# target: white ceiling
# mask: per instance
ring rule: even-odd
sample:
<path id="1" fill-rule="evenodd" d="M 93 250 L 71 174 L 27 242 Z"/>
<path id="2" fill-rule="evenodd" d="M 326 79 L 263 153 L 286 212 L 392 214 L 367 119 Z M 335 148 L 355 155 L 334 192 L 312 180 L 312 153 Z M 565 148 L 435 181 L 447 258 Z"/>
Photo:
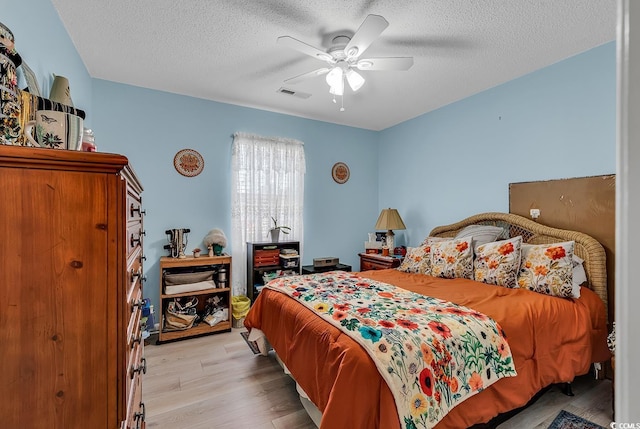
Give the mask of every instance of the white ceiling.
<path id="1" fill-rule="evenodd" d="M 373 130 L 381 130 L 615 39 L 617 0 L 308 0 L 51 0 L 92 77 L 158 90 Z M 414 56 L 414 65 L 409 71 L 361 71 L 367 82 L 356 94 L 345 88 L 344 113 L 333 102 L 323 75 L 286 88 L 311 94 L 308 99 L 278 93 L 285 79 L 322 67 L 327 63 L 277 44 L 277 37 L 287 35 L 324 50 L 330 46 L 333 36 L 340 34 L 353 35 L 368 14 L 382 15 L 390 24 L 361 57 Z"/>

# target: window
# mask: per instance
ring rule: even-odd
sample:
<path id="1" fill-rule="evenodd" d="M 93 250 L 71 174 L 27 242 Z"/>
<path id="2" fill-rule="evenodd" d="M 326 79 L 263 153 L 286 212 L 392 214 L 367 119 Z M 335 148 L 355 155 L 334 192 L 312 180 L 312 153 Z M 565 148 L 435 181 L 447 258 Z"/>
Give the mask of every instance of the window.
<path id="1" fill-rule="evenodd" d="M 232 289 L 233 295 L 246 295 L 246 243 L 252 241 L 269 241 L 269 232 L 273 225 L 272 218 L 277 220 L 279 226 L 287 226 L 291 228 L 290 234 L 285 237 L 286 240 L 294 240 L 302 242 L 305 160 L 303 143 L 294 139 L 272 138 L 240 133 L 234 135 L 232 154 L 232 254 L 233 258 Z"/>

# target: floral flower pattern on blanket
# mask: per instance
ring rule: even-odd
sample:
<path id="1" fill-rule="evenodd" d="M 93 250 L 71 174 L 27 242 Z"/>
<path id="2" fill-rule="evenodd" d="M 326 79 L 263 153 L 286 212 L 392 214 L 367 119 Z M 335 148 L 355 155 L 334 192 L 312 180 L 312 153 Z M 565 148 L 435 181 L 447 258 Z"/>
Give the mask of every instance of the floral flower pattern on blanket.
<path id="1" fill-rule="evenodd" d="M 442 300 L 422 295 L 391 285 L 340 271 L 319 274 L 278 278 L 268 283 L 266 287 L 283 293 L 297 300 L 359 343 L 368 352 L 394 396 L 402 429 L 432 428 L 456 405 L 502 378 L 516 375 L 511 352 L 504 333 L 499 325 L 487 316 L 474 310 Z"/>

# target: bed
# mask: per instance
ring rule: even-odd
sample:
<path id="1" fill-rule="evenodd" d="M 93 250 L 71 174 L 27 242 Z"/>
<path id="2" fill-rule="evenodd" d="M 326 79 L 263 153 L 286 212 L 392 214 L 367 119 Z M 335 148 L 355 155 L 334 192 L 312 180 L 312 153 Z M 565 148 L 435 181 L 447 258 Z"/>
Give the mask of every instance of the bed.
<path id="1" fill-rule="evenodd" d="M 502 213 L 482 213 L 450 225 L 435 228 L 429 235 L 436 242 L 442 239 L 453 239 L 474 226 L 498 226 L 502 232 L 493 242 L 521 241 L 529 250 L 552 243 L 572 243 L 574 253 L 583 266 L 587 281 L 578 287 L 580 298 L 563 298 L 520 288 L 502 287 L 465 278 L 440 278 L 424 274 L 393 269 L 349 274 L 370 282 L 380 282 L 459 305 L 485 315 L 499 324 L 508 341 L 517 375 L 499 379 L 451 408 L 434 426 L 439 429 L 465 428 L 484 423 L 527 404 L 541 390 L 553 384 L 571 382 L 576 376 L 588 373 L 592 363 L 603 362 L 611 357 L 606 345 L 607 327 L 606 301 L 607 297 L 605 255 L 602 247 L 594 238 L 579 232 L 550 228 L 517 215 Z M 400 419 L 393 393 L 368 352 L 355 340 L 294 299 L 276 290 L 264 288 L 244 321 L 254 340 L 263 335 L 296 382 L 303 398 L 307 398 L 322 415 L 320 429 L 348 428 L 389 429 L 413 427 Z"/>

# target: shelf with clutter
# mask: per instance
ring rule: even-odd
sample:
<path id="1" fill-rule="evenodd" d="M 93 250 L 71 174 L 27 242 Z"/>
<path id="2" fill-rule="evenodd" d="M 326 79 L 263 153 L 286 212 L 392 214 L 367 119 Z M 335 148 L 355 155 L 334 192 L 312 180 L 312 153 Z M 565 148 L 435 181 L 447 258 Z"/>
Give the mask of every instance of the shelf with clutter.
<path id="1" fill-rule="evenodd" d="M 231 270 L 232 257 L 222 252 L 227 243 L 223 231 L 216 229 L 209 232 L 202 241 L 209 251 L 203 256 L 199 248 L 194 248 L 191 255 L 185 255 L 188 241 L 189 228 L 165 230 L 169 244 L 164 247 L 170 254 L 160 258 L 160 312 L 158 344 L 170 341 L 221 332 L 229 332 L 232 326 Z"/>
<path id="2" fill-rule="evenodd" d="M 69 81 L 66 77 L 54 74 L 47 98 L 41 95 L 36 75 L 27 65 L 17 50 L 14 35 L 8 27 L 0 23 L 0 85 L 0 141 L 0 145 L 27 146 L 57 149 L 78 150 L 94 152 L 96 148 L 92 130 L 83 127 L 86 116 L 84 111 L 73 105 Z M 27 83 L 23 90 L 19 86 L 21 79 Z"/>
<path id="3" fill-rule="evenodd" d="M 253 303 L 264 286 L 264 285 L 275 278 L 283 276 L 298 275 L 301 273 L 300 255 L 300 241 L 270 241 L 266 242 L 247 242 L 247 296 Z"/>

